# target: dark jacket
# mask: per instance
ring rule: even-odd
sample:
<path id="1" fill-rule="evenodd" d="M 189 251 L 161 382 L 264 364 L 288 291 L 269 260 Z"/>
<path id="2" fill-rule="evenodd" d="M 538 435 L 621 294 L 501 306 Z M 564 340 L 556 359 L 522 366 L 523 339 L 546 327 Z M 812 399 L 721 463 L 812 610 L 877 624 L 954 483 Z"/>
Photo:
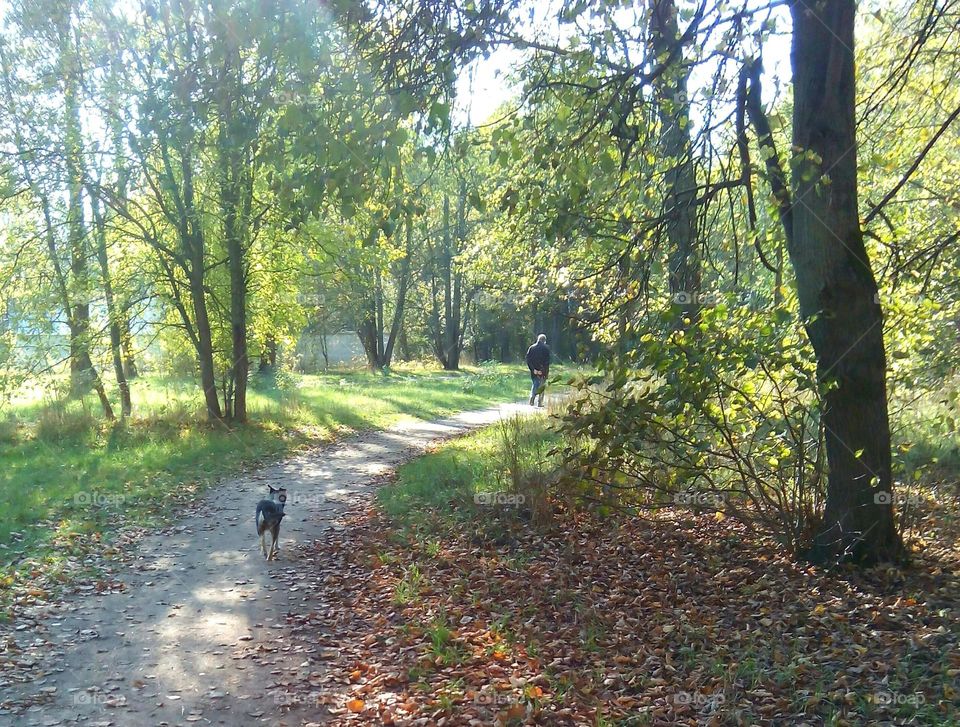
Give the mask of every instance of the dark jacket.
<path id="1" fill-rule="evenodd" d="M 551 352 L 546 343 L 536 343 L 528 348 L 526 355 L 526 363 L 532 375 L 535 370 L 542 371 L 544 376 L 548 375 L 550 362 Z"/>

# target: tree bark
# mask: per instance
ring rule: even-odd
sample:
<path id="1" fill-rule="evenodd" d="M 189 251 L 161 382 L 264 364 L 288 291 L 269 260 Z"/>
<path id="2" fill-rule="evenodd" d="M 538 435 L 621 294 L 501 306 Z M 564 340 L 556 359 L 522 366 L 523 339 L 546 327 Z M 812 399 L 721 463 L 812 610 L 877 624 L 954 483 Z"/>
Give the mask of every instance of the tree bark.
<path id="1" fill-rule="evenodd" d="M 91 210 L 96 229 L 96 251 L 99 264 L 108 318 L 112 360 L 121 401 L 121 417 L 128 417 L 132 412 L 132 404 L 130 391 L 123 364 L 122 347 L 121 320 L 114 294 L 106 243 L 106 224 L 99 206 L 99 198 L 91 191 L 90 198 Z"/>
<path id="2" fill-rule="evenodd" d="M 111 113 L 110 125 L 115 156 L 114 167 L 116 178 L 115 203 L 122 208 L 121 216 L 125 215 L 130 170 L 125 158 L 126 146 L 126 132 L 123 122 L 123 117 L 118 108 L 114 108 Z M 123 377 L 127 386 L 138 374 L 134 356 L 129 311 L 116 300 L 114 306 L 120 334 L 120 345 Z M 120 98 L 122 52 L 116 48 L 111 63 L 111 91 Z"/>
<path id="3" fill-rule="evenodd" d="M 674 0 L 650 0 L 650 48 L 654 58 L 665 60 L 672 57 L 672 61 L 653 83 L 661 129 L 660 146 L 668 165 L 664 180 L 666 192 L 664 202 L 664 227 L 668 243 L 669 287 L 676 315 L 676 326 L 683 327 L 685 319 L 694 324 L 698 317 L 701 280 L 697 235 L 696 179 L 692 150 L 687 89 L 689 70 L 684 62 L 677 19 L 677 10 Z"/>
<path id="4" fill-rule="evenodd" d="M 854 0 L 798 0 L 790 7 L 793 18 L 792 62 L 794 74 L 793 143 L 799 157 L 792 174 L 792 227 L 788 251 L 796 276 L 800 311 L 817 357 L 819 379 L 824 387 L 823 408 L 829 476 L 824 520 L 808 555 L 815 563 L 848 560 L 863 563 L 902 558 L 903 548 L 895 527 L 891 502 L 891 441 L 887 408 L 882 311 L 877 298 L 877 287 L 866 252 L 858 215 L 856 137 L 855 133 Z"/>
<path id="5" fill-rule="evenodd" d="M 223 228 L 230 282 L 231 357 L 229 375 L 232 381 L 232 419 L 241 423 L 247 422 L 246 395 L 249 371 L 249 360 L 247 340 L 246 303 L 247 284 L 244 237 L 245 220 L 242 212 L 243 160 L 238 157 L 243 147 L 229 136 L 228 129 L 236 122 L 233 116 L 229 98 L 225 98 L 221 105 L 219 124 L 220 192 L 220 205 L 223 218 Z"/>
<path id="6" fill-rule="evenodd" d="M 452 266 L 453 253 L 452 248 L 452 237 L 450 229 L 450 205 L 449 196 L 444 193 L 443 204 L 443 240 L 442 257 L 443 309 L 444 319 L 442 328 L 443 354 L 441 358 L 441 364 L 445 370 L 456 370 L 458 366 L 458 355 L 454 341 L 455 331 L 453 327 L 454 311 L 454 288 Z"/>
<path id="7" fill-rule="evenodd" d="M 65 16 L 56 24 L 61 34 L 60 67 L 64 85 L 64 147 L 67 189 L 67 214 L 66 223 L 70 261 L 71 295 L 70 328 L 70 388 L 73 395 L 81 395 L 89 391 L 95 378 L 89 353 L 90 343 L 90 330 L 89 285 L 87 265 L 88 252 L 83 207 L 82 140 L 79 112 L 77 65 L 72 48 L 71 10 L 68 6 Z"/>
<path id="8" fill-rule="evenodd" d="M 391 362 L 395 346 L 402 329 L 403 318 L 406 305 L 406 299 L 410 276 L 410 261 L 412 250 L 413 227 L 412 214 L 408 211 L 405 221 L 405 253 L 400 265 L 400 270 L 397 283 L 397 291 L 393 317 L 383 356 L 383 366 L 388 367 Z"/>
<path id="9" fill-rule="evenodd" d="M 196 335 L 196 347 L 201 377 L 201 386 L 209 419 L 219 421 L 224 419 L 217 390 L 215 368 L 213 358 L 213 340 L 206 302 L 205 275 L 205 247 L 203 233 L 195 205 L 194 195 L 192 159 L 189 145 L 185 144 L 181 150 L 181 177 L 183 181 L 183 196 L 184 216 L 181 222 L 181 243 L 186 247 L 186 256 L 189 262 L 188 276 Z"/>
<path id="10" fill-rule="evenodd" d="M 125 378 L 129 381 L 136 378 L 139 374 L 134 353 L 130 319 L 125 311 L 122 317 L 121 340 L 121 345 Z"/>

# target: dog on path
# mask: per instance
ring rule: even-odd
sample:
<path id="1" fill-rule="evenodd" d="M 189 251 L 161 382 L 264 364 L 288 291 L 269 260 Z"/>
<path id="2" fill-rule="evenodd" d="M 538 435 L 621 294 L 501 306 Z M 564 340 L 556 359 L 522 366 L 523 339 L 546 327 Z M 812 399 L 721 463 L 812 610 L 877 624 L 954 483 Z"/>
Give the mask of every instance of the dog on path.
<path id="1" fill-rule="evenodd" d="M 257 531 L 259 538 L 261 551 L 267 560 L 273 560 L 278 550 L 279 528 L 284 515 L 284 508 L 286 500 L 286 490 L 282 487 L 277 489 L 269 485 L 269 499 L 261 499 L 257 505 L 255 518 Z M 264 538 L 268 533 L 271 540 L 268 548 Z"/>

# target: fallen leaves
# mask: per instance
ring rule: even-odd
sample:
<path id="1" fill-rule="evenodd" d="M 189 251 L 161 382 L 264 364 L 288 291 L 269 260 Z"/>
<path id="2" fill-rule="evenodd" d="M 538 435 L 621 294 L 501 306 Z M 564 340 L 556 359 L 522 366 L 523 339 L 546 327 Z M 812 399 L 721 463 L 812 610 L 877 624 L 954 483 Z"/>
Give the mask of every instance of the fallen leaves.
<path id="1" fill-rule="evenodd" d="M 781 724 L 807 720 L 858 724 L 866 714 L 889 721 L 911 717 L 916 724 L 957 714 L 957 664 L 950 658 L 960 640 L 951 609 L 930 609 L 931 594 L 891 587 L 880 574 L 825 573 L 779 556 L 770 544 L 754 538 L 731 519 L 663 517 L 650 521 L 594 522 L 578 517 L 548 533 L 531 532 L 523 522 L 497 523 L 498 537 L 487 537 L 491 523 L 469 523 L 459 531 L 432 525 L 419 532 L 397 532 L 383 514 L 370 509 L 354 513 L 344 526 L 302 550 L 315 600 L 324 607 L 287 616 L 295 638 L 317 646 L 314 657 L 324 676 L 304 678 L 293 690 L 322 688 L 333 724 L 462 725 L 513 724 L 575 725 L 642 718 L 648 724 Z M 954 565 L 937 564 L 948 576 L 934 582 L 936 602 L 958 603 Z M 873 698 L 884 692 L 919 695 L 920 707 Z M 417 573 L 417 591 L 397 601 L 398 586 Z M 918 588 L 930 570 L 915 573 Z"/>

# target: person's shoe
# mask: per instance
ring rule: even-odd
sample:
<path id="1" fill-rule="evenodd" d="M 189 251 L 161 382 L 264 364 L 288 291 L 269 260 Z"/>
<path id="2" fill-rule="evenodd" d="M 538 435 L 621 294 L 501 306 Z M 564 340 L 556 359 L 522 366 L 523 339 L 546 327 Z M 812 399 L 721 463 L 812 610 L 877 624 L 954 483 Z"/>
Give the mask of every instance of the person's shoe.
<path id="1" fill-rule="evenodd" d="M 535 402 L 533 397 L 531 397 L 529 401 L 529 405 L 532 406 L 534 406 Z"/>

